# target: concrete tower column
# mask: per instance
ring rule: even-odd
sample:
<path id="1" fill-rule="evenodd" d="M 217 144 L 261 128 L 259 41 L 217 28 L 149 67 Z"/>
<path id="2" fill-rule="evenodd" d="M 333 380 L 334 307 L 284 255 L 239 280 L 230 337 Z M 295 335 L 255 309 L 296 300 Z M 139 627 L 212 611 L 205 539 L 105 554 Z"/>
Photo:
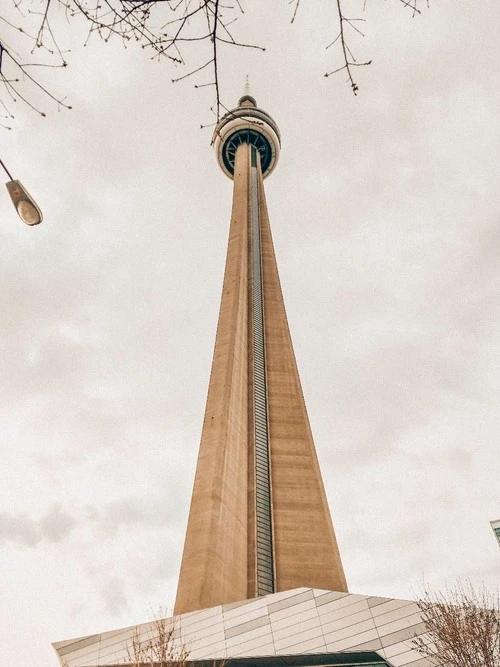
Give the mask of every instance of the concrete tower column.
<path id="1" fill-rule="evenodd" d="M 268 219 L 263 180 L 275 169 L 281 148 L 278 127 L 269 115 L 258 108 L 251 95 L 244 95 L 236 109 L 225 115 L 214 132 L 214 146 L 220 167 L 234 181 L 233 204 L 220 313 L 199 454 L 174 612 L 178 614 L 303 586 L 348 592 L 309 424 L 289 332 Z"/>

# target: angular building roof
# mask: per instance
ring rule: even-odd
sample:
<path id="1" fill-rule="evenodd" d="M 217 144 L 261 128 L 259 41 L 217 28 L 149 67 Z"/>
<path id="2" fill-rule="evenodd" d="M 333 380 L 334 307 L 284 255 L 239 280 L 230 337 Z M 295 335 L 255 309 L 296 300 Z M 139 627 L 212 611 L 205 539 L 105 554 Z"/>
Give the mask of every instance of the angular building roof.
<path id="1" fill-rule="evenodd" d="M 167 620 L 167 627 L 173 627 L 172 644 L 174 653 L 187 652 L 189 661 L 219 660 L 232 661 L 238 658 L 265 658 L 271 667 L 297 666 L 297 662 L 289 656 L 303 656 L 305 661 L 300 661 L 301 665 L 367 664 L 400 667 L 430 667 L 431 663 L 412 648 L 411 639 L 426 632 L 417 604 L 410 601 L 304 588 L 300 588 L 240 602 L 183 614 Z M 132 640 L 136 633 L 144 640 L 153 639 L 157 628 L 155 621 L 139 625 L 55 643 L 54 647 L 62 665 L 69 667 L 104 667 L 126 663 Z M 266 659 L 271 657 L 284 659 L 277 662 Z M 244 665 L 254 666 L 255 662 L 251 660 Z"/>

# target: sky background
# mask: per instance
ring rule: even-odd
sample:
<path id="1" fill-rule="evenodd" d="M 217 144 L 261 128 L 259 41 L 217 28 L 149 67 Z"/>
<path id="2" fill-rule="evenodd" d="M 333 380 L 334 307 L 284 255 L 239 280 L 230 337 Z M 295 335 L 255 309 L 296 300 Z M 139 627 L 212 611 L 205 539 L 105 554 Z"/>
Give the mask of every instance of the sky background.
<path id="1" fill-rule="evenodd" d="M 283 137 L 280 164 L 265 185 L 286 306 L 309 415 L 350 591 L 392 597 L 415 597 L 422 582 L 439 590 L 461 578 L 494 590 L 500 582 L 500 553 L 488 521 L 500 518 L 500 378 L 500 173 L 499 150 L 500 4 L 496 1 L 441 0 L 415 18 L 398 1 L 367 2 L 365 38 L 351 41 L 356 57 L 374 60 L 372 66 L 356 69 L 359 94 L 354 97 L 342 74 L 326 79 L 322 75 L 338 66 L 334 53 L 323 48 L 336 36 L 334 3 L 302 3 L 295 25 L 290 25 L 291 6 L 259 0 L 249 4 L 234 33 L 267 46 L 266 52 L 228 50 L 221 58 L 222 95 L 228 106 L 237 102 L 248 73 L 253 96 L 278 122 Z M 45 119 L 17 103 L 11 131 L 1 130 L 2 158 L 44 209 L 44 223 L 32 229 L 18 220 L 5 190 L 0 197 L 2 353 L 0 395 L 1 484 L 0 489 L 0 665 L 54 667 L 58 663 L 50 642 L 146 621 L 160 606 L 172 610 L 200 435 L 218 313 L 231 204 L 231 182 L 218 169 L 204 124 L 211 121 L 212 89 L 193 89 L 194 80 L 170 84 L 181 71 L 149 60 L 143 51 L 95 41 L 83 48 L 84 30 L 76 26 L 63 30 L 70 68 L 41 73 L 56 91 L 67 96 L 74 110 L 59 112 L 44 101 Z M 201 53 L 184 53 L 196 67 Z"/>

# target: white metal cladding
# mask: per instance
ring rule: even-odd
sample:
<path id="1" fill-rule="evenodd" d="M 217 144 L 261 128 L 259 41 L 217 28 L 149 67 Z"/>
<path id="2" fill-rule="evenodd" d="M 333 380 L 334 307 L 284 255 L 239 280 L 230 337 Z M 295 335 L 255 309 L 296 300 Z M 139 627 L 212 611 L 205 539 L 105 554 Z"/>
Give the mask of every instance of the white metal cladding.
<path id="1" fill-rule="evenodd" d="M 264 311 L 262 279 L 261 228 L 258 186 L 258 172 L 260 168 L 260 158 L 255 147 L 251 145 L 250 198 L 252 286 L 253 380 L 254 395 L 253 400 L 254 415 L 255 473 L 256 575 L 258 596 L 275 592 L 270 477 L 270 466 L 265 352 Z"/>
<path id="2" fill-rule="evenodd" d="M 375 651 L 393 667 L 431 667 L 431 663 L 412 649 L 411 641 L 414 636 L 425 636 L 425 629 L 417 605 L 410 601 L 303 588 L 299 588 L 244 601 L 181 615 L 168 620 L 174 629 L 174 647 L 188 649 L 190 660 L 221 659 L 233 657 L 296 655 L 307 653 L 318 653 L 360 651 Z M 129 627 L 54 644 L 61 663 L 71 667 L 102 667 L 126 662 L 127 650 L 136 628 Z M 154 623 L 145 623 L 136 627 L 142 637 L 154 637 Z"/>

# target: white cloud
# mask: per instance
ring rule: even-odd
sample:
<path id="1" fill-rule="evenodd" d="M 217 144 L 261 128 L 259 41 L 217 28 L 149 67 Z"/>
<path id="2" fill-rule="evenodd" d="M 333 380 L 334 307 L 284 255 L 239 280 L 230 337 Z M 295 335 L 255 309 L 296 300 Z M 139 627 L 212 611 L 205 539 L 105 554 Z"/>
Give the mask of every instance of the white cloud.
<path id="1" fill-rule="evenodd" d="M 35 547 L 42 541 L 59 542 L 69 536 L 76 524 L 75 519 L 56 505 L 49 510 L 46 514 L 37 519 L 21 513 L 16 514 L 7 512 L 0 512 L 0 542 L 11 542 L 20 546 Z"/>

